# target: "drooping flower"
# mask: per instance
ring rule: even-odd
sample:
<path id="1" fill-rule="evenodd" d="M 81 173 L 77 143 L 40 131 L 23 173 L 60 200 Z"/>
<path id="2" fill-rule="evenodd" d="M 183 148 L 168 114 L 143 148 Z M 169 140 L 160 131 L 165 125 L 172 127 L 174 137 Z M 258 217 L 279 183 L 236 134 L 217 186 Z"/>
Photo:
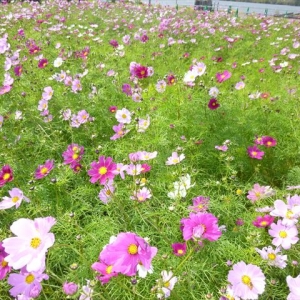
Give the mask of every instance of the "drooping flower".
<path id="1" fill-rule="evenodd" d="M 172 246 L 173 250 L 173 254 L 177 256 L 182 256 L 186 254 L 186 243 L 173 243 Z"/>
<path id="2" fill-rule="evenodd" d="M 54 160 L 46 160 L 45 164 L 39 165 L 35 172 L 35 179 L 41 179 L 47 176 L 54 167 Z"/>
<path id="3" fill-rule="evenodd" d="M 263 216 L 259 216 L 251 223 L 255 226 L 259 228 L 265 228 L 271 225 L 273 222 L 275 218 L 269 215 L 265 215 Z"/>
<path id="4" fill-rule="evenodd" d="M 30 202 L 30 200 L 25 196 L 21 190 L 17 188 L 13 188 L 13 189 L 9 191 L 9 193 L 10 197 L 5 197 L 1 198 L 4 200 L 0 203 L 0 210 L 2 209 L 6 209 L 10 208 L 14 206 L 17 208 L 19 207 L 22 201 L 23 200 L 27 202 Z"/>
<path id="5" fill-rule="evenodd" d="M 240 297 L 241 299 L 245 300 L 252 299 L 250 300 L 258 299 L 258 295 L 264 294 L 265 286 L 265 277 L 261 270 L 258 266 L 251 264 L 246 264 L 242 261 L 232 266 L 233 270 L 229 271 L 228 280 L 232 286 L 232 291 L 233 289 L 234 296 Z"/>
<path id="6" fill-rule="evenodd" d="M 34 271 L 30 271 L 30 272 L 24 268 L 21 270 L 20 274 L 10 274 L 8 278 L 8 283 L 13 286 L 10 290 L 10 295 L 16 297 L 19 295 L 23 295 L 27 297 L 29 299 L 38 297 L 42 289 L 41 281 L 44 280 L 48 280 L 49 276 L 48 275 L 43 273 L 45 268 L 44 265 L 40 270 Z"/>
<path id="7" fill-rule="evenodd" d="M 218 108 L 219 106 L 220 108 L 220 105 L 217 100 L 218 99 L 213 98 L 209 100 L 208 107 L 209 109 L 214 110 Z"/>
<path id="8" fill-rule="evenodd" d="M 287 255 L 281 255 L 281 249 L 279 248 L 273 249 L 272 246 L 267 246 L 269 247 L 265 247 L 262 249 L 255 248 L 255 250 L 259 253 L 262 258 L 262 259 L 267 260 L 269 265 L 277 267 L 282 269 L 286 267 L 287 263 L 286 264 L 287 259 Z"/>
<path id="9" fill-rule="evenodd" d="M 175 285 L 177 281 L 177 277 L 173 275 L 173 273 L 172 271 L 168 271 L 170 272 L 164 270 L 164 271 L 161 272 L 162 279 L 156 281 L 158 282 L 157 297 L 158 299 L 162 299 L 170 297 L 171 292 L 174 288 Z"/>
<path id="10" fill-rule="evenodd" d="M 296 244 L 299 240 L 297 227 L 295 225 L 290 227 L 282 225 L 282 221 L 280 220 L 276 223 L 272 223 L 268 232 L 273 237 L 272 244 L 278 247 L 280 246 L 284 249 L 290 249 L 292 244 Z"/>
<path id="11" fill-rule="evenodd" d="M 98 162 L 93 161 L 91 164 L 91 168 L 88 172 L 88 175 L 91 177 L 90 182 L 92 183 L 96 183 L 98 180 L 101 185 L 105 185 L 109 179 L 113 180 L 115 176 L 116 165 L 113 161 L 111 157 L 100 156 Z"/>
<path id="12" fill-rule="evenodd" d="M 50 247 L 54 244 L 54 234 L 49 232 L 51 228 L 57 221 L 52 217 L 46 217 L 44 218 L 37 218 L 33 220 L 22 218 L 16 221 L 11 225 L 10 230 L 17 236 L 3 240 L 3 246 L 8 256 L 4 259 L 9 263 L 7 264 L 15 269 L 20 269 L 26 266 L 27 272 L 37 272 L 45 266 L 45 256 L 48 249 Z"/>
<path id="13" fill-rule="evenodd" d="M 179 155 L 178 154 L 177 152 L 172 152 L 172 155 L 169 157 L 168 158 L 165 164 L 168 165 L 173 165 L 177 164 L 182 161 L 185 157 L 185 155 L 183 153 Z"/>
<path id="14" fill-rule="evenodd" d="M 222 83 L 222 82 L 227 80 L 231 77 L 231 73 L 227 70 L 225 70 L 225 71 L 221 73 L 217 73 L 216 76 L 217 82 Z"/>
<path id="15" fill-rule="evenodd" d="M 209 213 L 190 213 L 189 218 L 183 218 L 180 222 L 182 225 L 181 229 L 182 231 L 184 240 L 189 240 L 200 241 L 204 239 L 211 241 L 215 241 L 219 239 L 222 233 L 219 229 L 218 224 L 218 219 L 213 215 Z"/>
<path id="16" fill-rule="evenodd" d="M 14 179 L 13 175 L 13 171 L 11 167 L 8 165 L 4 165 L 0 171 L 0 187 L 4 186 L 6 183 L 10 182 Z"/>
<path id="17" fill-rule="evenodd" d="M 256 145 L 252 146 L 251 148 L 251 146 L 247 148 L 247 151 L 250 158 L 254 158 L 260 160 L 263 158 L 264 154 L 264 152 L 259 149 Z"/>
<path id="18" fill-rule="evenodd" d="M 78 285 L 76 283 L 72 282 L 64 282 L 63 287 L 63 292 L 67 295 L 73 295 L 77 292 L 78 288 Z"/>
<path id="19" fill-rule="evenodd" d="M 198 196 L 192 199 L 193 203 L 193 205 L 188 207 L 188 211 L 189 210 L 192 212 L 198 213 L 199 212 L 206 212 L 208 208 L 208 204 L 210 199 L 209 197 L 202 196 Z"/>
<path id="20" fill-rule="evenodd" d="M 300 275 L 299 275 L 295 278 L 294 278 L 289 275 L 286 279 L 288 287 L 289 287 L 290 293 L 287 298 L 287 300 L 295 300 L 300 299 Z"/>

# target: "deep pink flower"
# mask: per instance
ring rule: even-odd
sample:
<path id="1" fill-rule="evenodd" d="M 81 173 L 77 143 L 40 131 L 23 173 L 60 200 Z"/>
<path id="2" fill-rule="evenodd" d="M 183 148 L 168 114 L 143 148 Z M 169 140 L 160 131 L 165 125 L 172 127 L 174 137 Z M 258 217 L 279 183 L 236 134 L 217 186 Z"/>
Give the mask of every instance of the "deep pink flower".
<path id="1" fill-rule="evenodd" d="M 91 168 L 88 172 L 88 175 L 91 177 L 90 182 L 95 184 L 98 180 L 101 185 L 105 185 L 108 179 L 114 179 L 115 175 L 115 171 L 117 167 L 116 163 L 114 163 L 111 157 L 105 158 L 105 156 L 100 156 L 98 162 L 93 161 L 91 164 Z"/>
<path id="2" fill-rule="evenodd" d="M 262 138 L 262 142 L 264 146 L 268 147 L 272 147 L 276 146 L 277 142 L 273 137 L 269 136 L 263 136 Z"/>
<path id="3" fill-rule="evenodd" d="M 80 163 L 76 163 L 71 165 L 70 164 L 70 168 L 76 173 L 78 173 L 80 170 L 81 172 L 82 166 Z"/>
<path id="4" fill-rule="evenodd" d="M 219 106 L 220 108 L 220 105 L 217 101 L 217 99 L 213 98 L 211 99 L 210 100 L 208 104 L 209 109 L 214 110 L 218 108 Z"/>
<path id="5" fill-rule="evenodd" d="M 221 234 L 222 234 L 217 224 L 218 220 L 215 216 L 209 213 L 190 213 L 189 217 L 181 220 L 182 227 L 181 229 L 183 233 L 183 237 L 186 241 L 191 239 L 196 241 L 200 241 L 204 239 L 208 239 L 210 241 L 214 241 L 220 238 Z"/>
<path id="6" fill-rule="evenodd" d="M 39 165 L 35 172 L 35 179 L 41 179 L 48 175 L 50 172 L 54 167 L 54 160 L 46 160 L 45 164 Z"/>
<path id="7" fill-rule="evenodd" d="M 261 270 L 258 266 L 250 264 L 246 265 L 245 262 L 241 261 L 233 266 L 233 270 L 230 271 L 228 275 L 228 280 L 232 287 L 233 292 L 235 297 L 239 297 L 245 300 L 248 299 L 255 300 L 253 299 L 258 299 L 258 295 L 262 294 L 265 289 L 265 277 Z"/>
<path id="8" fill-rule="evenodd" d="M 42 69 L 46 67 L 48 64 L 48 60 L 44 58 L 40 60 L 39 59 L 38 66 L 38 67 Z"/>
<path id="9" fill-rule="evenodd" d="M 142 266 L 148 271 L 151 267 L 151 262 L 157 251 L 157 247 L 151 247 L 145 240 L 134 233 L 130 232 L 120 233 L 117 237 L 114 242 L 106 246 L 100 254 L 100 261 L 105 262 L 107 265 L 112 266 L 111 272 L 121 273 L 128 276 L 133 276 L 137 274 L 138 265 Z"/>
<path id="10" fill-rule="evenodd" d="M 263 216 L 259 216 L 251 223 L 255 226 L 259 228 L 265 228 L 271 225 L 273 222 L 275 218 L 276 217 L 273 217 L 269 215 L 265 215 Z"/>
<path id="11" fill-rule="evenodd" d="M 5 251 L 2 245 L 2 242 L 0 242 L 0 280 L 4 279 L 7 276 L 5 275 L 11 271 L 11 267 L 8 266 L 8 262 L 5 259 L 5 258 L 8 254 Z"/>
<path id="12" fill-rule="evenodd" d="M 91 268 L 99 273 L 99 275 L 95 277 L 100 281 L 101 281 L 102 285 L 109 282 L 109 280 L 113 277 L 117 276 L 119 274 L 116 272 L 112 271 L 113 266 L 100 261 L 101 262 L 96 262 L 92 264 Z M 100 260 L 100 257 L 99 258 Z"/>
<path id="13" fill-rule="evenodd" d="M 167 84 L 169 85 L 173 85 L 176 81 L 176 79 L 174 75 L 173 74 L 169 74 L 167 77 Z"/>
<path id="14" fill-rule="evenodd" d="M 41 52 L 41 47 L 40 49 L 37 45 L 33 44 L 29 49 L 29 53 L 32 54 L 37 54 L 40 50 Z"/>
<path id="15" fill-rule="evenodd" d="M 263 158 L 264 154 L 264 152 L 259 149 L 256 145 L 252 146 L 251 148 L 251 146 L 247 148 L 247 151 L 250 158 L 254 158 L 260 160 Z"/>
<path id="16" fill-rule="evenodd" d="M 20 76 L 21 76 L 23 70 L 22 65 L 17 65 L 16 67 L 15 65 L 14 71 L 15 75 L 19 77 Z"/>
<path id="17" fill-rule="evenodd" d="M 143 163 L 145 164 L 142 164 L 142 169 L 141 173 L 145 173 L 150 172 L 151 168 L 151 166 L 147 164 Z"/>
<path id="18" fill-rule="evenodd" d="M 68 146 L 67 149 L 62 155 L 64 159 L 64 164 L 70 164 L 72 168 L 72 166 L 79 163 L 79 162 L 82 158 L 82 156 L 84 153 L 84 147 L 77 144 L 72 144 Z"/>
<path id="19" fill-rule="evenodd" d="M 111 113 L 115 113 L 117 110 L 117 106 L 111 106 L 110 105 L 109 110 Z"/>
<path id="20" fill-rule="evenodd" d="M 54 244 L 55 239 L 53 233 L 49 233 L 50 229 L 57 221 L 52 217 L 46 217 L 44 218 L 37 218 L 33 220 L 22 218 L 14 222 L 10 227 L 10 230 L 17 236 L 3 240 L 3 246 L 8 255 L 5 259 L 12 268 L 16 269 L 20 269 L 26 266 L 28 272 L 38 271 L 45 266 L 45 256 L 48 249 L 50 247 Z"/>
<path id="21" fill-rule="evenodd" d="M 128 96 L 132 96 L 132 89 L 130 85 L 131 84 L 123 84 L 122 87 L 122 92 L 123 92 Z"/>
<path id="22" fill-rule="evenodd" d="M 117 41 L 115 40 L 111 40 L 110 39 L 109 44 L 115 48 L 117 48 L 119 45 Z"/>
<path id="23" fill-rule="evenodd" d="M 138 77 L 140 79 L 148 77 L 148 68 L 144 66 L 140 65 L 135 68 L 135 73 L 136 77 Z"/>
<path id="24" fill-rule="evenodd" d="M 146 43 L 149 39 L 149 37 L 145 34 L 144 34 L 140 37 L 140 41 L 144 43 Z"/>
<path id="25" fill-rule="evenodd" d="M 10 182 L 14 179 L 13 175 L 13 171 L 11 167 L 8 165 L 4 165 L 0 171 L 0 187 L 4 186 L 6 183 Z"/>
<path id="26" fill-rule="evenodd" d="M 228 71 L 226 70 L 222 73 L 217 73 L 216 76 L 217 81 L 220 83 L 230 78 L 231 77 L 231 73 Z"/>
<path id="27" fill-rule="evenodd" d="M 173 243 L 172 246 L 173 250 L 173 254 L 177 256 L 182 256 L 186 254 L 186 243 Z"/>

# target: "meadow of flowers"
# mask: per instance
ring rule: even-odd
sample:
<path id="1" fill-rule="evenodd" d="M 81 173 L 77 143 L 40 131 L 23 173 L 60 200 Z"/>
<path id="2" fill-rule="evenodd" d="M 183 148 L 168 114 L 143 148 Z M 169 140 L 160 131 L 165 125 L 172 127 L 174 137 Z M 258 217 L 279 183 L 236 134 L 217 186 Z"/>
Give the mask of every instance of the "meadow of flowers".
<path id="1" fill-rule="evenodd" d="M 71 2 L 56 0 L 41 3 L 27 2 L 0 5 L 0 200 L 0 298 L 24 300 L 35 299 L 176 299 L 219 299 L 224 300 L 253 299 L 300 300 L 300 275 L 298 220 L 300 216 L 300 113 L 299 109 L 300 47 L 300 21 L 281 19 L 256 15 L 238 17 L 222 12 L 195 11 L 187 7 L 178 8 L 91 1 Z"/>

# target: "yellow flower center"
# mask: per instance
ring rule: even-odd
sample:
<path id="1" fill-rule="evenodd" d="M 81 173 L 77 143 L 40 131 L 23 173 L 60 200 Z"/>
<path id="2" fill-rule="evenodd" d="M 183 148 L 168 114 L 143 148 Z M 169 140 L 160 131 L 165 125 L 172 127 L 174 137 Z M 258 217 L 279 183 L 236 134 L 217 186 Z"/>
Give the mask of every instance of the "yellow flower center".
<path id="1" fill-rule="evenodd" d="M 99 172 L 100 175 L 105 175 L 107 172 L 107 168 L 105 167 L 100 167 Z"/>
<path id="2" fill-rule="evenodd" d="M 105 194 L 106 192 L 106 195 L 110 196 L 112 194 L 110 190 L 108 190 L 110 189 L 106 190 Z"/>
<path id="3" fill-rule="evenodd" d="M 43 167 L 40 172 L 41 172 L 41 174 L 45 175 L 47 173 L 49 169 L 47 167 Z"/>
<path id="4" fill-rule="evenodd" d="M 5 173 L 3 177 L 4 180 L 8 180 L 10 178 L 10 174 L 9 173 Z"/>
<path id="5" fill-rule="evenodd" d="M 245 275 L 242 276 L 242 281 L 245 285 L 250 286 L 252 286 L 251 279 L 249 276 Z"/>
<path id="6" fill-rule="evenodd" d="M 30 245 L 32 248 L 37 249 L 40 245 L 41 243 L 41 239 L 37 237 L 31 239 Z"/>
<path id="7" fill-rule="evenodd" d="M 74 153 L 72 156 L 73 159 L 75 160 L 80 156 L 76 153 Z"/>
<path id="8" fill-rule="evenodd" d="M 13 203 L 16 203 L 19 199 L 20 198 L 16 196 L 11 199 Z"/>
<path id="9" fill-rule="evenodd" d="M 168 288 L 170 286 L 170 282 L 168 281 L 164 283 L 164 287 Z"/>
<path id="10" fill-rule="evenodd" d="M 178 163 L 180 161 L 176 158 L 174 158 L 173 161 L 173 163 Z"/>
<path id="11" fill-rule="evenodd" d="M 25 281 L 27 284 L 31 284 L 34 280 L 35 279 L 34 275 L 30 274 L 26 276 Z"/>
<path id="12" fill-rule="evenodd" d="M 144 199 L 144 197 L 140 196 L 138 197 L 138 201 L 143 201 Z"/>
<path id="13" fill-rule="evenodd" d="M 270 253 L 269 252 L 268 257 L 270 260 L 275 260 L 276 259 L 276 255 L 274 253 Z"/>
<path id="14" fill-rule="evenodd" d="M 126 114 L 122 114 L 122 118 L 126 119 L 127 117 L 127 115 Z"/>
<path id="15" fill-rule="evenodd" d="M 268 146 L 271 146 L 272 144 L 271 140 L 270 142 L 269 140 L 267 143 Z"/>
<path id="16" fill-rule="evenodd" d="M 1 265 L 3 268 L 7 266 L 8 264 L 4 259 L 1 263 Z"/>
<path id="17" fill-rule="evenodd" d="M 110 274 L 112 271 L 112 267 L 114 266 L 110 265 L 105 269 L 107 270 L 105 270 L 107 274 Z"/>
<path id="18" fill-rule="evenodd" d="M 268 222 L 267 221 L 263 221 L 259 223 L 261 224 L 259 225 L 263 226 L 267 226 Z"/>
<path id="19" fill-rule="evenodd" d="M 261 195 L 261 193 L 259 192 L 255 192 L 255 196 L 259 198 Z"/>
<path id="20" fill-rule="evenodd" d="M 176 252 L 179 254 L 183 254 L 185 252 L 181 249 L 180 249 Z"/>
<path id="21" fill-rule="evenodd" d="M 293 212 L 291 210 L 287 210 L 286 217 L 286 218 L 291 219 L 293 218 Z"/>
<path id="22" fill-rule="evenodd" d="M 142 178 L 141 181 L 141 183 L 145 184 L 147 181 L 147 179 L 146 178 Z"/>
<path id="23" fill-rule="evenodd" d="M 252 153 L 252 156 L 256 156 L 257 154 L 257 152 L 256 151 L 252 151 L 251 155 Z"/>
<path id="24" fill-rule="evenodd" d="M 141 75 L 144 75 L 145 73 L 145 71 L 143 69 L 141 72 Z"/>
<path id="25" fill-rule="evenodd" d="M 123 135 L 125 133 L 121 130 L 116 133 L 119 135 Z"/>
<path id="26" fill-rule="evenodd" d="M 243 191 L 239 189 L 236 191 L 237 196 L 238 195 L 242 195 L 243 193 Z"/>
<path id="27" fill-rule="evenodd" d="M 287 235 L 286 231 L 281 231 L 280 230 L 279 235 L 281 238 L 286 238 L 287 236 Z"/>
<path id="28" fill-rule="evenodd" d="M 136 244 L 130 244 L 128 248 L 128 253 L 132 255 L 134 255 L 138 253 L 138 248 Z"/>

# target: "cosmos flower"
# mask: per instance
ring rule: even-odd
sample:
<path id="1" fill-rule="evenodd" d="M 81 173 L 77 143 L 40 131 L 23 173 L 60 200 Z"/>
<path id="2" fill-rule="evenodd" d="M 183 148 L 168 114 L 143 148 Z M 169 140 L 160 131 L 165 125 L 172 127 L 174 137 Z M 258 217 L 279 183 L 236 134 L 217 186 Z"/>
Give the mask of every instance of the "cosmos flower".
<path id="1" fill-rule="evenodd" d="M 41 179 L 48 175 L 50 172 L 54 167 L 54 160 L 46 160 L 45 164 L 39 165 L 35 172 L 35 179 Z"/>
<path id="2" fill-rule="evenodd" d="M 251 146 L 247 148 L 247 151 L 250 158 L 254 158 L 260 160 L 263 158 L 264 154 L 264 152 L 259 149 L 256 145 L 252 146 L 251 148 Z"/>
<path id="3" fill-rule="evenodd" d="M 225 70 L 225 71 L 221 73 L 217 73 L 216 76 L 217 82 L 221 83 L 227 80 L 231 77 L 231 73 L 229 71 Z"/>
<path id="4" fill-rule="evenodd" d="M 4 201 L 0 202 L 0 210 L 2 209 L 6 209 L 10 208 L 14 206 L 17 208 L 19 207 L 22 201 L 23 200 L 27 202 L 31 202 L 30 201 L 27 197 L 23 195 L 23 193 L 20 189 L 16 188 L 11 189 L 9 192 L 10 197 L 3 197 L 2 200 Z"/>
<path id="5" fill-rule="evenodd" d="M 213 98 L 209 100 L 208 107 L 209 109 L 214 110 L 218 108 L 219 106 L 220 108 L 220 105 L 217 100 L 218 99 Z"/>
<path id="6" fill-rule="evenodd" d="M 4 165 L 0 171 L 0 187 L 4 186 L 6 183 L 10 182 L 14 179 L 13 172 L 12 168 L 8 165 Z"/>

